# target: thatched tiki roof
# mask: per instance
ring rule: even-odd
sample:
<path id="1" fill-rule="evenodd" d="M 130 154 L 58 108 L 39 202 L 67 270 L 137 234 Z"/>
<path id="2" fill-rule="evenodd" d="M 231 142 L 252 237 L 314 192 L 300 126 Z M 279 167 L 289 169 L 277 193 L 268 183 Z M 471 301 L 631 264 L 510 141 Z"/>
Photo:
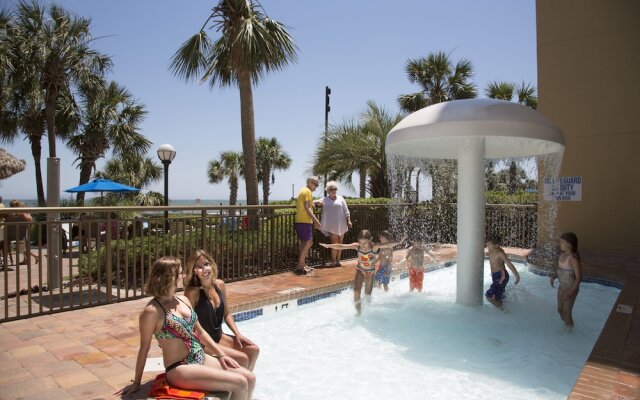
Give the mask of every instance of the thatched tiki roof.
<path id="1" fill-rule="evenodd" d="M 26 165 L 26 161 L 17 159 L 17 158 L 4 150 L 5 149 L 0 148 L 0 180 L 6 179 L 24 170 Z"/>

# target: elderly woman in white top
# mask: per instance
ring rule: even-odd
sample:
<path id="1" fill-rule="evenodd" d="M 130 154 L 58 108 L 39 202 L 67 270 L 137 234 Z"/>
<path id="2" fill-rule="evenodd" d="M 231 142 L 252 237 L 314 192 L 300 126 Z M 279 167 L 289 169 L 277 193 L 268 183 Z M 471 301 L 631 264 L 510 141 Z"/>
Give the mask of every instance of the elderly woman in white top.
<path id="1" fill-rule="evenodd" d="M 327 194 L 324 198 L 315 202 L 316 206 L 322 206 L 323 210 L 321 220 L 321 226 L 320 230 L 329 237 L 331 244 L 341 244 L 345 233 L 352 228 L 349 210 L 345 199 L 341 196 L 337 195 L 337 183 L 334 181 L 328 181 L 325 188 Z M 341 250 L 331 249 L 331 266 L 336 267 L 341 266 L 340 261 Z"/>

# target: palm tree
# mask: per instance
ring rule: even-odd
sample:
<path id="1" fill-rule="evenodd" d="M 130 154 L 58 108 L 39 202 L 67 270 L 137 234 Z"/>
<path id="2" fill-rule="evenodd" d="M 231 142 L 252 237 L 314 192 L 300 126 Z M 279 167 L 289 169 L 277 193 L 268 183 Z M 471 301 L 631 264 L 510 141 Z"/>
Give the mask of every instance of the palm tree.
<path id="1" fill-rule="evenodd" d="M 96 161 L 104 156 L 111 148 L 116 159 L 131 158 L 139 158 L 145 155 L 151 144 L 138 130 L 139 125 L 142 121 L 146 113 L 143 106 L 136 103 L 131 94 L 115 82 L 111 82 L 107 87 L 92 88 L 81 87 L 80 93 L 79 128 L 67 141 L 67 145 L 78 157 L 80 173 L 79 185 L 87 183 L 96 167 Z M 78 205 L 84 205 L 84 193 L 78 193 L 77 198 Z"/>
<path id="2" fill-rule="evenodd" d="M 374 158 L 377 152 L 374 146 L 373 138 L 366 133 L 361 123 L 356 119 L 352 119 L 330 126 L 326 138 L 322 137 L 319 143 L 319 149 L 315 154 L 313 163 L 312 172 L 317 175 L 327 175 L 329 180 L 337 180 L 343 182 L 348 188 L 353 188 L 353 175 L 358 172 L 360 182 L 359 195 L 363 199 L 366 195 L 367 173 L 369 169 L 373 168 Z"/>
<path id="3" fill-rule="evenodd" d="M 198 78 L 202 81 L 208 81 L 211 87 L 237 85 L 240 93 L 242 142 L 244 158 L 243 171 L 246 183 L 246 196 L 249 205 L 258 205 L 258 188 L 255 143 L 255 130 L 252 85 L 257 83 L 265 73 L 282 69 L 291 62 L 296 61 L 296 48 L 290 35 L 282 24 L 268 17 L 258 2 L 253 0 L 220 0 L 206 20 L 199 32 L 184 42 L 173 56 L 171 62 L 171 69 L 174 74 L 187 80 Z M 208 30 L 219 32 L 220 36 L 214 42 L 207 34 Z"/>
<path id="4" fill-rule="evenodd" d="M 473 75 L 473 66 L 470 60 L 462 59 L 453 64 L 448 55 L 442 52 L 429 53 L 427 57 L 408 60 L 405 69 L 408 78 L 411 83 L 417 83 L 422 89 L 418 92 L 399 96 L 398 101 L 401 109 L 406 112 L 414 112 L 427 106 L 446 101 L 473 98 L 477 96 L 475 86 L 470 80 Z M 436 164 L 431 162 L 427 169 L 432 178 L 433 198 L 438 201 L 449 201 L 448 187 L 457 170 L 455 163 L 450 159 Z"/>
<path id="5" fill-rule="evenodd" d="M 105 204 L 118 205 L 123 204 L 141 205 L 150 206 L 163 204 L 163 195 L 156 192 L 141 193 L 143 189 L 151 184 L 160 180 L 162 176 L 162 167 L 151 159 L 143 154 L 142 156 L 134 156 L 128 155 L 108 160 L 102 171 L 96 171 L 96 178 L 103 178 L 108 179 L 134 187 L 142 189 L 137 193 L 110 193 L 105 196 L 98 203 L 102 200 Z"/>
<path id="6" fill-rule="evenodd" d="M 270 185 L 275 182 L 275 176 L 274 172 L 277 170 L 287 170 L 291 165 L 292 161 L 289 155 L 283 150 L 281 145 L 275 137 L 268 139 L 269 138 L 259 137 L 256 143 L 256 157 L 258 169 L 257 180 L 262 183 L 263 191 L 263 205 L 269 205 Z"/>
<path id="7" fill-rule="evenodd" d="M 338 180 L 352 187 L 353 174 L 358 173 L 360 178 L 359 196 L 363 199 L 368 191 L 372 197 L 388 197 L 390 193 L 390 186 L 387 174 L 387 163 L 385 149 L 386 135 L 402 118 L 402 114 L 392 115 L 387 111 L 373 102 L 368 100 L 366 110 L 357 118 L 347 120 L 340 124 L 331 126 L 328 132 L 326 141 L 322 137 L 319 144 L 319 149 L 314 157 L 312 171 L 316 174 L 327 174 L 330 179 Z"/>
<path id="8" fill-rule="evenodd" d="M 229 151 L 220 152 L 220 159 L 209 161 L 207 173 L 210 183 L 214 184 L 222 182 L 226 177 L 228 181 L 230 189 L 229 205 L 236 205 L 237 201 L 238 186 L 239 178 L 244 175 L 242 166 L 243 162 L 243 154 L 239 152 Z"/>
<path id="9" fill-rule="evenodd" d="M 14 15 L 5 10 L 0 10 L 0 141 L 12 144 L 22 133 L 30 144 L 34 165 L 37 198 L 39 207 L 46 205 L 42 172 L 41 159 L 42 148 L 41 143 L 46 127 L 45 99 L 40 80 L 40 76 L 32 70 L 36 62 L 36 55 L 30 54 L 25 51 L 20 28 Z M 74 129 L 73 120 L 68 115 L 63 118 L 57 118 L 56 129 L 64 134 Z M 65 99 L 69 99 L 71 95 L 65 87 L 61 95 Z M 59 108 L 57 111 L 58 115 L 72 110 Z"/>
<path id="10" fill-rule="evenodd" d="M 372 101 L 368 101 L 366 109 L 362 116 L 365 132 L 373 138 L 374 146 L 379 152 L 373 161 L 373 167 L 369 169 L 370 175 L 368 190 L 372 197 L 391 197 L 389 177 L 387 170 L 388 166 L 387 162 L 385 145 L 387 136 L 391 129 L 403 119 L 404 115 L 397 113 L 392 115 L 389 111 L 384 108 L 379 106 Z"/>
<path id="11" fill-rule="evenodd" d="M 459 60 L 454 66 L 448 55 L 443 52 L 430 53 L 427 57 L 415 59 L 409 59 L 406 64 L 405 69 L 408 78 L 411 83 L 417 83 L 422 89 L 418 92 L 399 96 L 398 101 L 401 109 L 406 112 L 413 112 L 433 104 L 451 100 L 473 98 L 477 95 L 475 87 L 470 81 L 473 74 L 473 67 L 471 61 L 464 59 Z"/>
<path id="12" fill-rule="evenodd" d="M 537 109 L 537 99 L 535 87 L 531 84 L 523 81 L 517 87 L 514 83 L 502 81 L 494 81 L 489 83 L 485 89 L 485 93 L 487 97 L 509 101 L 513 100 L 515 95 L 517 103 L 530 107 L 533 109 Z"/>
<path id="13" fill-rule="evenodd" d="M 498 99 L 502 100 L 511 101 L 514 93 L 515 87 L 513 83 L 502 81 L 494 81 L 488 83 L 487 88 L 485 88 L 485 94 L 490 98 Z"/>
<path id="14" fill-rule="evenodd" d="M 56 110 L 60 95 L 74 85 L 98 85 L 101 81 L 101 77 L 113 66 L 110 58 L 89 47 L 92 40 L 90 30 L 90 20 L 73 15 L 58 5 L 52 4 L 44 6 L 35 1 L 22 0 L 18 4 L 15 14 L 16 28 L 16 40 L 21 43 L 21 55 L 27 58 L 32 65 L 27 72 L 37 77 L 44 93 L 46 124 L 48 134 L 49 156 L 56 157 Z"/>

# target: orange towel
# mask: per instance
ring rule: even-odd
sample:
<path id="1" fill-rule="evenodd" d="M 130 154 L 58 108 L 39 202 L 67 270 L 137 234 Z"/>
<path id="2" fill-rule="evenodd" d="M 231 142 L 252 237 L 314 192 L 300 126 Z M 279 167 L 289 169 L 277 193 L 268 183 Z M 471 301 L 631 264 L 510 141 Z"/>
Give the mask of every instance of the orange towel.
<path id="1" fill-rule="evenodd" d="M 148 395 L 156 399 L 178 399 L 201 400 L 205 399 L 205 393 L 201 392 L 181 389 L 170 386 L 166 379 L 165 373 L 157 375 Z"/>

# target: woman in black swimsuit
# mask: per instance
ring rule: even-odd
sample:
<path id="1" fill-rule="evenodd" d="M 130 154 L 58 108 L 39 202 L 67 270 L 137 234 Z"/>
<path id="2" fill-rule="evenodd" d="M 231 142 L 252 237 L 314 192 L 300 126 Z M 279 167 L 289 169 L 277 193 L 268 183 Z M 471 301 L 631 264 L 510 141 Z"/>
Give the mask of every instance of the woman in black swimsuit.
<path id="1" fill-rule="evenodd" d="M 242 335 L 235 323 L 233 315 L 229 313 L 229 308 L 226 299 L 226 287 L 223 281 L 217 278 L 217 266 L 212 257 L 205 250 L 196 250 L 186 263 L 185 294 L 192 304 L 195 304 L 195 310 L 202 326 L 217 344 L 223 346 L 224 352 L 243 366 L 253 371 L 259 354 L 259 347 Z M 223 320 L 235 335 L 228 335 L 222 332 L 222 324 Z M 210 350 L 205 348 L 206 353 Z"/>

